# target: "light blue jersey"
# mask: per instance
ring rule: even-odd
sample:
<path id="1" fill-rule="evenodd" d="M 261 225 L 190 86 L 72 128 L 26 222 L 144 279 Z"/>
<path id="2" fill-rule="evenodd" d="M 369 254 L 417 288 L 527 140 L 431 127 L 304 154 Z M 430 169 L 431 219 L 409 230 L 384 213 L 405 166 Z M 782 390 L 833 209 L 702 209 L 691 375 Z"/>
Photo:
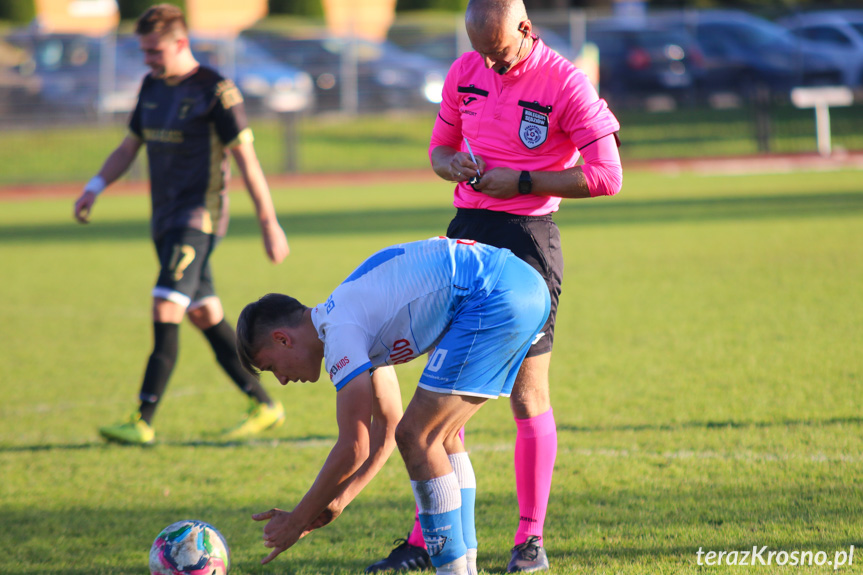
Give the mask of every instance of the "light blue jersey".
<path id="1" fill-rule="evenodd" d="M 395 245 L 375 253 L 364 262 L 324 302 L 312 309 L 312 321 L 324 345 L 325 367 L 335 387 L 339 389 L 361 372 L 377 366 L 405 363 L 435 348 L 419 385 L 438 391 L 497 397 L 503 390 L 503 383 L 494 391 L 461 389 L 461 384 L 474 377 L 453 362 L 465 363 L 464 353 L 481 351 L 494 364 L 505 365 L 516 359 L 524 346 L 524 352 L 548 314 L 548 290 L 538 274 L 509 251 L 465 240 L 435 238 L 428 240 Z M 489 298 L 497 292 L 508 294 L 506 300 L 535 300 L 537 312 L 525 314 L 522 303 L 493 306 Z M 446 339 L 461 352 L 450 354 L 441 344 Z M 470 319 L 483 304 L 483 320 Z M 481 380 L 494 379 L 494 374 L 475 374 Z M 499 284 L 503 275 L 509 279 L 504 291 Z M 525 328 L 513 325 L 513 320 L 519 323 L 526 321 Z M 507 345 L 503 339 L 513 340 L 513 345 Z M 543 306 L 546 314 L 539 319 Z"/>

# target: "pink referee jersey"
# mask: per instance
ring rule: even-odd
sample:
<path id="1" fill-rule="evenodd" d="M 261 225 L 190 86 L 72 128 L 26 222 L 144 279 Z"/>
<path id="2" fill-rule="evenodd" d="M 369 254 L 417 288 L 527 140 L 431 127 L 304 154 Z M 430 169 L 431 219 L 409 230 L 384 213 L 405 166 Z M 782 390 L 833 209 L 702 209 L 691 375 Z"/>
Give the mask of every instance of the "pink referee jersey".
<path id="1" fill-rule="evenodd" d="M 561 171 L 575 166 L 579 158 L 579 149 L 620 129 L 619 123 L 583 72 L 537 39 L 529 55 L 503 76 L 485 67 L 482 57 L 475 51 L 464 54 L 454 62 L 445 80 L 442 104 L 432 133 L 429 155 L 436 146 L 445 145 L 461 151 L 467 151 L 462 138 L 467 136 L 474 154 L 485 159 L 487 169 L 498 167 L 532 171 Z M 521 215 L 545 215 L 558 210 L 561 199 L 528 194 L 502 200 L 474 191 L 465 181 L 456 185 L 454 207 L 501 211 Z"/>

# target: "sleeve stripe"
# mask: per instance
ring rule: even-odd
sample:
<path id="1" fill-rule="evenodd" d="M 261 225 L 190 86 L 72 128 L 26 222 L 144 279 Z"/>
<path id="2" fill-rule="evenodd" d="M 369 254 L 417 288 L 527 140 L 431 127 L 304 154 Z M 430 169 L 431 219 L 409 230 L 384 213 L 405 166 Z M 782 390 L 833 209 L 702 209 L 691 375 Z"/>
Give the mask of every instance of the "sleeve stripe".
<path id="1" fill-rule="evenodd" d="M 244 143 L 250 143 L 254 142 L 254 137 L 253 133 L 251 129 L 247 127 L 241 131 L 235 139 L 228 143 L 225 147 L 228 148 L 233 148 L 238 146 Z"/>
<path id="2" fill-rule="evenodd" d="M 448 125 L 452 127 L 454 127 L 454 124 L 449 122 L 441 116 L 441 115 L 439 112 L 438 117 L 439 119 Z"/>
<path id="3" fill-rule="evenodd" d="M 341 389 L 349 382 L 353 379 L 360 373 L 364 371 L 368 371 L 372 366 L 371 361 L 365 363 L 351 372 L 347 375 L 335 385 L 337 391 Z"/>

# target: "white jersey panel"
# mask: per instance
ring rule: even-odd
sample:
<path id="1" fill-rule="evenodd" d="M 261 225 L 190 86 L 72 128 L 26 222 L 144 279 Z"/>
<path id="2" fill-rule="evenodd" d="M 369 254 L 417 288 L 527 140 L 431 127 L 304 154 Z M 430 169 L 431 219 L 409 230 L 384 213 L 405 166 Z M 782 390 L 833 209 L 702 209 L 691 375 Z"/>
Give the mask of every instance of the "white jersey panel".
<path id="1" fill-rule="evenodd" d="M 400 364 L 412 360 L 435 346 L 446 331 L 461 301 L 479 291 L 488 292 L 494 287 L 500 275 L 503 262 L 511 252 L 480 244 L 445 238 L 427 240 L 391 246 L 374 254 L 359 266 L 331 295 L 326 302 L 313 308 L 312 318 L 319 335 L 324 343 L 325 366 L 337 390 L 361 371 L 375 366 Z"/>

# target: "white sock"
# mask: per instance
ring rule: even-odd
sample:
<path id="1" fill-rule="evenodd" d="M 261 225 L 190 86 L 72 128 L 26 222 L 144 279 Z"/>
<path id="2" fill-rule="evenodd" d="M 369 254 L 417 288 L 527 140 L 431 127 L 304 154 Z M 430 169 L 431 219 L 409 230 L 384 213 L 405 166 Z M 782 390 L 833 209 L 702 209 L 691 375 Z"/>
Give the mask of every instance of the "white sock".
<path id="1" fill-rule="evenodd" d="M 462 556 L 452 561 L 437 568 L 436 575 L 467 575 L 470 573 L 468 569 L 467 561 L 465 556 Z"/>
<path id="2" fill-rule="evenodd" d="M 441 514 L 461 507 L 461 492 L 456 474 L 453 472 L 443 476 L 423 481 L 410 481 L 420 514 Z"/>
<path id="3" fill-rule="evenodd" d="M 477 562 L 477 549 L 472 549 L 468 548 L 466 552 L 467 571 L 468 575 L 478 575 Z"/>

